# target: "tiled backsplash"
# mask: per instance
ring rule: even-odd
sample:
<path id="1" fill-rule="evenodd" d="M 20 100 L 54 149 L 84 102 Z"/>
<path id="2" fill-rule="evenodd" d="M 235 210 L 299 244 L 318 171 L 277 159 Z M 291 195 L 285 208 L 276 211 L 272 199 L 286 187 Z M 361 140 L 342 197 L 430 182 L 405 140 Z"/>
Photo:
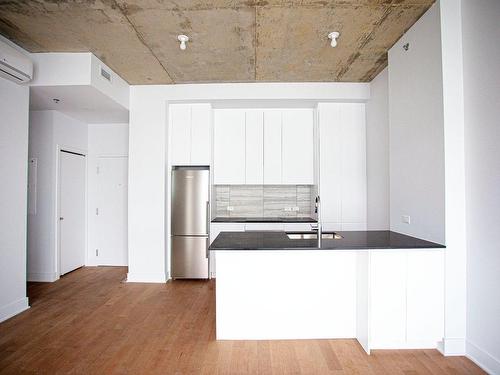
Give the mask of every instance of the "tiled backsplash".
<path id="1" fill-rule="evenodd" d="M 314 186 L 308 185 L 215 185 L 214 189 L 217 217 L 308 217 L 312 216 L 312 195 L 314 190 Z"/>

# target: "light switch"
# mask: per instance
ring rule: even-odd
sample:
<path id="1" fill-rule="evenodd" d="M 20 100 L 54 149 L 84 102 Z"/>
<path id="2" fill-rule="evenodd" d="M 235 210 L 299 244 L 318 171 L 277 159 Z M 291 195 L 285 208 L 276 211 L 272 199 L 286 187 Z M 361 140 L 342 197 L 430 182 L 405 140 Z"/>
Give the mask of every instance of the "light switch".
<path id="1" fill-rule="evenodd" d="M 406 224 L 410 224 L 411 223 L 411 219 L 409 215 L 403 215 L 402 218 L 402 222 Z"/>

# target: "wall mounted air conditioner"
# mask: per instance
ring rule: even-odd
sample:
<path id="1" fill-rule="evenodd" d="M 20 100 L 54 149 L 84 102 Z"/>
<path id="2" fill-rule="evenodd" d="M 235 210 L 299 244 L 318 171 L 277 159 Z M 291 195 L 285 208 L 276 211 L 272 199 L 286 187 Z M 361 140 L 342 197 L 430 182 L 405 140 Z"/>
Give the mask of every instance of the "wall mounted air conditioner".
<path id="1" fill-rule="evenodd" d="M 0 41 L 0 76 L 8 79 L 19 84 L 31 81 L 33 76 L 33 62 L 24 54 L 2 41 Z"/>

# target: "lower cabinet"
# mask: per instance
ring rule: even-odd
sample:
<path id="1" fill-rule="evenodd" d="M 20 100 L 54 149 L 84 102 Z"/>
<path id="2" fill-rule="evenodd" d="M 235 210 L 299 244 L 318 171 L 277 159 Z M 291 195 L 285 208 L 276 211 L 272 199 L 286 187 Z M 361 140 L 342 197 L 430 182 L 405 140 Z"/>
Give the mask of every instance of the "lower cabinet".
<path id="1" fill-rule="evenodd" d="M 412 250 L 371 250 L 369 257 L 369 302 L 370 308 L 369 333 L 369 347 L 373 349 L 420 348 L 434 348 L 444 335 L 444 268 L 443 251 L 435 249 Z"/>

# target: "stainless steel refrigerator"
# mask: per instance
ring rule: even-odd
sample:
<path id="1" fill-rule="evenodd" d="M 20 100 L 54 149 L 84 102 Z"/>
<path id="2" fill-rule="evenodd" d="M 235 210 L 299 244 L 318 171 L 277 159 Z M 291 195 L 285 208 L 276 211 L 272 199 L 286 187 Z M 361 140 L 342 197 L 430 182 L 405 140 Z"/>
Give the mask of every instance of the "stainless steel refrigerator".
<path id="1" fill-rule="evenodd" d="M 171 221 L 172 245 L 171 259 L 172 263 L 172 278 L 177 279 L 181 278 L 196 279 L 208 279 L 208 257 L 210 215 L 209 194 L 210 178 L 208 167 L 174 167 L 172 171 Z"/>

